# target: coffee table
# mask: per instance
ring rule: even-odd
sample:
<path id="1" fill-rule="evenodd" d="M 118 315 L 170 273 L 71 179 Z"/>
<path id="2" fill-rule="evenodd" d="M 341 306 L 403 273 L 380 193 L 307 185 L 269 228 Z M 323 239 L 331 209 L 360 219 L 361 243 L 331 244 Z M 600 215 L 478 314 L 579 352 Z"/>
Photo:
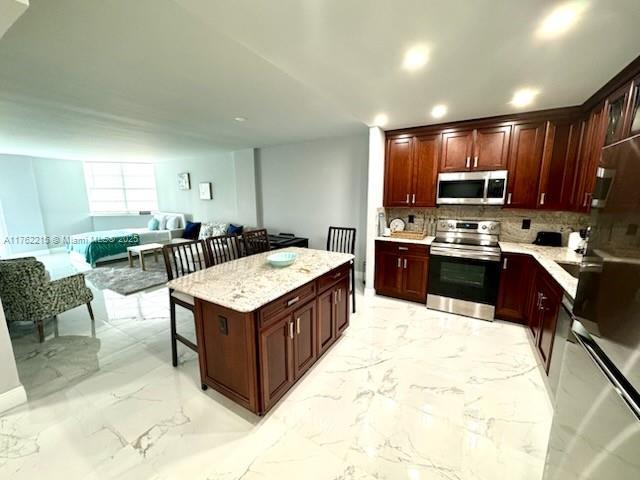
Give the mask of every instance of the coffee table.
<path id="1" fill-rule="evenodd" d="M 137 254 L 139 257 L 141 270 L 146 270 L 144 261 L 144 257 L 145 253 L 153 253 L 156 264 L 158 261 L 158 253 L 162 251 L 163 245 L 158 243 L 150 243 L 141 245 L 133 246 L 127 248 L 129 267 L 133 268 L 133 254 Z"/>

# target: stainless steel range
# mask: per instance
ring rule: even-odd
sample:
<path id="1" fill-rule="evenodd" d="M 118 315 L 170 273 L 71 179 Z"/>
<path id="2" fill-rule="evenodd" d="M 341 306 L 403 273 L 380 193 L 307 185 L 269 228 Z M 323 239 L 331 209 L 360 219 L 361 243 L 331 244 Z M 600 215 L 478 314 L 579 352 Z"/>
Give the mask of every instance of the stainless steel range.
<path id="1" fill-rule="evenodd" d="M 427 308 L 459 314 L 486 320 L 493 320 L 498 291 L 501 252 L 498 243 L 500 231 L 500 223 L 495 221 L 452 220 L 438 220 L 436 237 L 430 247 L 429 274 Z"/>

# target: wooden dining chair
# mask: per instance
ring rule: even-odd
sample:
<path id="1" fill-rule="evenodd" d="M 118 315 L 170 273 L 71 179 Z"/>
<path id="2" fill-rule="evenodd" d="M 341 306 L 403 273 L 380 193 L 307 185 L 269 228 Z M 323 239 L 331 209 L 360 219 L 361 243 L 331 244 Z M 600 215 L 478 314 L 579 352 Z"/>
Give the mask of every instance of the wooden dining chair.
<path id="1" fill-rule="evenodd" d="M 198 240 L 168 244 L 163 246 L 163 253 L 168 281 L 172 280 L 203 269 L 207 267 L 207 256 L 205 242 Z M 171 341 L 172 365 L 177 368 L 177 340 L 198 353 L 198 346 L 185 337 L 177 333 L 176 324 L 176 304 L 194 313 L 194 298 L 189 295 L 169 289 L 170 311 Z"/>
<path id="2" fill-rule="evenodd" d="M 209 237 L 204 240 L 207 254 L 207 266 L 212 266 L 220 264 L 240 258 L 241 254 L 239 242 L 237 235 L 233 234 L 228 235 L 222 235 L 213 237 Z"/>
<path id="3" fill-rule="evenodd" d="M 328 231 L 327 242 L 327 250 L 337 252 L 355 255 L 355 245 L 356 229 L 348 227 L 338 227 L 330 226 Z M 356 313 L 356 299 L 355 276 L 355 259 L 351 261 L 351 281 L 352 303 L 352 312 Z"/>
<path id="4" fill-rule="evenodd" d="M 245 231 L 242 235 L 244 249 L 243 250 L 245 256 L 253 255 L 259 253 L 270 251 L 270 243 L 266 229 L 260 229 L 246 232 Z"/>

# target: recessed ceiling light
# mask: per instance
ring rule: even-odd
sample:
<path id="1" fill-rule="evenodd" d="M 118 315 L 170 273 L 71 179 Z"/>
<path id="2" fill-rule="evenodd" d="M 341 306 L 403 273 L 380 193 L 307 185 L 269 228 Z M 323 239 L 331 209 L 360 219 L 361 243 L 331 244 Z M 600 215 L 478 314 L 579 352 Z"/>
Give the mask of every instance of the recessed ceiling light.
<path id="1" fill-rule="evenodd" d="M 446 105 L 441 104 L 437 104 L 439 105 L 434 106 L 431 112 L 432 117 L 437 118 L 441 118 L 447 113 L 447 109 Z"/>
<path id="2" fill-rule="evenodd" d="M 428 52 L 425 46 L 414 46 L 405 52 L 402 65 L 404 69 L 412 71 L 416 70 L 424 66 L 428 61 Z"/>
<path id="3" fill-rule="evenodd" d="M 523 107 L 531 104 L 539 92 L 537 90 L 529 88 L 524 88 L 516 91 L 514 94 L 510 103 L 517 107 Z"/>
<path id="4" fill-rule="evenodd" d="M 239 116 L 238 117 L 234 117 L 234 120 L 237 122 L 244 122 L 248 119 L 247 118 Z"/>
<path id="5" fill-rule="evenodd" d="M 381 127 L 385 126 L 388 122 L 388 117 L 386 114 L 380 113 L 374 117 L 373 125 L 376 126 Z"/>
<path id="6" fill-rule="evenodd" d="M 587 2 L 584 0 L 574 0 L 562 4 L 553 9 L 542 21 L 537 31 L 537 35 L 542 38 L 554 38 L 564 33 L 577 23 L 581 15 L 587 7 Z"/>

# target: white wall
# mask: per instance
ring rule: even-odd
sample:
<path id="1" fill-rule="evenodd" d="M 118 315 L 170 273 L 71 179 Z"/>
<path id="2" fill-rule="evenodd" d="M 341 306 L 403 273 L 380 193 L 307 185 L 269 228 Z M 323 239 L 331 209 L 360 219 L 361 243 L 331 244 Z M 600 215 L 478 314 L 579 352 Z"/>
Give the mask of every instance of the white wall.
<path id="1" fill-rule="evenodd" d="M 385 155 L 385 134 L 383 130 L 378 127 L 370 127 L 369 132 L 368 188 L 366 219 L 367 228 L 366 251 L 365 294 L 371 295 L 375 293 L 374 286 L 375 244 L 375 239 L 378 234 L 378 210 L 383 204 L 384 169 Z"/>
<path id="2" fill-rule="evenodd" d="M 159 210 L 191 214 L 193 221 L 200 222 L 212 221 L 235 222 L 237 210 L 236 181 L 233 153 L 211 155 L 211 157 L 202 159 L 164 161 L 156 163 L 156 182 L 159 206 Z M 199 186 L 200 182 L 212 182 L 213 200 L 199 200 Z M 184 172 L 190 173 L 191 189 L 186 191 L 178 190 L 177 181 L 177 174 Z"/>
<path id="3" fill-rule="evenodd" d="M 26 394 L 24 389 L 20 382 L 18 375 L 14 356 L 11 344 L 1 300 L 0 298 L 0 413 L 16 406 L 26 401 Z"/>
<path id="4" fill-rule="evenodd" d="M 368 138 L 365 132 L 361 135 L 323 139 L 300 143 L 261 148 L 256 151 L 259 198 L 259 208 L 258 217 L 262 217 L 264 225 L 271 233 L 290 232 L 309 239 L 311 248 L 325 249 L 328 226 L 356 227 L 357 231 L 356 240 L 357 270 L 362 272 L 365 248 L 366 202 L 368 150 Z"/>
<path id="5" fill-rule="evenodd" d="M 237 209 L 235 217 L 235 223 L 247 226 L 257 226 L 261 225 L 258 218 L 258 193 L 256 181 L 255 149 L 247 149 L 233 152 L 233 157 L 236 176 L 236 191 Z"/>

